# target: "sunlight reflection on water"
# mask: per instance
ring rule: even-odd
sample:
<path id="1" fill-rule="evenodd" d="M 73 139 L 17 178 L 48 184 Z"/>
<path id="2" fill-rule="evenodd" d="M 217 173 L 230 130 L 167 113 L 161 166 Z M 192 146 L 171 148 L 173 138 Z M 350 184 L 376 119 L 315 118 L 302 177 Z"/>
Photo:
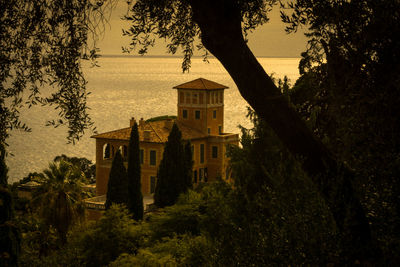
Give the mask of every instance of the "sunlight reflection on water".
<path id="1" fill-rule="evenodd" d="M 229 87 L 225 92 L 225 132 L 239 132 L 237 126 L 240 124 L 246 127 L 251 126 L 245 116 L 247 104 L 241 97 L 235 84 L 219 62 L 215 59 L 210 59 L 209 65 L 198 58 L 193 59 L 190 73 L 182 74 L 180 58 L 124 57 L 106 57 L 99 60 L 100 68 L 83 67 L 88 83 L 88 90 L 92 92 L 88 99 L 89 112 L 100 133 L 129 126 L 129 120 L 132 116 L 145 119 L 161 115 L 176 115 L 177 96 L 173 86 L 201 77 L 220 83 Z M 89 132 L 75 145 L 66 145 L 66 128 L 62 127 L 55 129 L 44 126 L 45 122 L 56 117 L 57 113 L 51 108 L 35 107 L 30 109 L 21 110 L 21 118 L 33 129 L 32 133 L 26 133 L 14 131 L 8 141 L 9 145 L 9 150 L 14 156 L 8 157 L 7 162 L 9 169 L 9 182 L 17 181 L 30 172 L 37 171 L 42 171 L 55 156 L 62 154 L 73 156 L 85 157 L 91 160 L 95 161 L 95 141 L 89 137 L 93 134 Z M 281 78 L 286 74 L 293 84 L 298 77 L 298 68 L 299 58 L 259 58 L 260 62 L 268 73 L 274 73 L 274 77 Z"/>

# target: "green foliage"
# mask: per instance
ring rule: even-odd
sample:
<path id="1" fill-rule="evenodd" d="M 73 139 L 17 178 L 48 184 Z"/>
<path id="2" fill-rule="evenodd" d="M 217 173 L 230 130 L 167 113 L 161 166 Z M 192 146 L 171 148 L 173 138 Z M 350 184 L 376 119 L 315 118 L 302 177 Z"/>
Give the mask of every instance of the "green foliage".
<path id="1" fill-rule="evenodd" d="M 190 191 L 186 194 L 181 196 L 176 205 L 170 206 L 154 214 L 150 214 L 146 221 L 149 223 L 149 228 L 151 231 L 149 239 L 151 242 L 155 242 L 167 237 L 172 237 L 176 235 L 190 234 L 195 236 L 200 234 L 200 222 L 201 214 L 200 210 L 201 200 L 194 191 Z"/>
<path id="2" fill-rule="evenodd" d="M 140 225 L 134 221 L 126 208 L 121 205 L 112 205 L 98 221 L 89 223 L 85 225 L 73 229 L 69 237 L 69 241 L 65 246 L 51 254 L 37 261 L 37 266 L 106 266 L 120 255 L 124 253 L 129 253 L 136 254 L 139 246 L 145 242 L 144 237 L 145 232 Z"/>
<path id="3" fill-rule="evenodd" d="M 133 219 L 138 220 L 143 219 L 143 198 L 141 190 L 141 173 L 140 158 L 139 137 L 138 126 L 135 122 L 132 128 L 129 142 L 128 151 L 128 168 L 127 173 L 128 185 L 128 210 L 133 214 Z"/>
<path id="4" fill-rule="evenodd" d="M 48 164 L 50 168 L 43 170 L 44 177 L 40 184 L 39 188 L 34 193 L 32 203 L 33 207 L 35 207 L 47 227 L 54 227 L 58 234 L 61 243 L 65 243 L 67 234 L 70 227 L 74 222 L 78 221 L 84 217 L 84 209 L 82 200 L 86 196 L 82 189 L 84 178 L 85 178 L 80 169 L 68 162 L 62 160 Z"/>
<path id="5" fill-rule="evenodd" d="M 128 180 L 126 170 L 123 164 L 123 160 L 119 150 L 115 154 L 114 159 L 113 159 L 109 176 L 108 184 L 107 188 L 106 201 L 105 205 L 106 209 L 110 208 L 112 204 L 127 204 L 128 200 Z"/>
<path id="6" fill-rule="evenodd" d="M 209 266 L 210 261 L 209 256 L 213 250 L 211 243 L 203 236 L 180 235 L 172 238 L 167 238 L 151 247 L 146 249 L 140 249 L 136 255 L 123 254 L 115 261 L 110 264 L 110 266 L 186 266 Z"/>
<path id="7" fill-rule="evenodd" d="M 158 169 L 157 181 L 154 198 L 154 203 L 159 207 L 163 207 L 173 205 L 177 200 L 180 194 L 185 192 L 192 186 L 188 182 L 192 178 L 187 176 L 191 173 L 187 169 L 189 166 L 189 160 L 185 159 L 186 154 L 184 148 L 181 137 L 181 133 L 176 124 L 174 123 L 164 149 L 163 156 Z"/>
<path id="8" fill-rule="evenodd" d="M 86 158 L 73 157 L 69 157 L 63 154 L 55 157 L 53 161 L 59 161 L 61 160 L 69 162 L 81 170 L 84 174 L 88 183 L 95 183 L 95 178 L 96 174 L 95 173 L 96 169 L 96 165 L 92 163 L 93 162 Z"/>
<path id="9" fill-rule="evenodd" d="M 309 182 L 304 187 L 302 179 L 295 184 L 289 182 L 274 190 L 263 188 L 251 200 L 242 192 L 223 182 L 217 182 L 204 186 L 200 193 L 191 191 L 181 196 L 180 200 L 174 205 L 166 208 L 160 212 L 151 214 L 148 220 L 142 224 L 147 236 L 135 254 L 122 254 L 110 266 L 151 266 L 155 265 L 178 266 L 234 266 L 287 265 L 315 264 L 322 265 L 335 262 L 337 256 L 336 251 L 337 238 L 333 221 L 323 203 Z"/>
<path id="10" fill-rule="evenodd" d="M 18 225 L 21 230 L 22 236 L 21 249 L 20 266 L 44 266 L 41 261 L 42 258 L 47 256 L 60 247 L 59 237 L 58 234 L 53 227 L 49 227 L 46 223 L 44 219 L 36 212 L 26 212 L 22 214 L 19 214 L 17 218 L 18 222 Z"/>
<path id="11" fill-rule="evenodd" d="M 292 7 L 294 11 L 291 16 L 283 16 L 291 30 L 307 23 L 309 28 L 309 45 L 300 62 L 300 71 L 302 75 L 296 83 L 291 93 L 291 99 L 300 113 L 314 132 L 340 160 L 347 163 L 353 170 L 356 175 L 355 186 L 358 190 L 373 233 L 383 251 L 383 259 L 386 265 L 397 265 L 400 261 L 400 204 L 400 181 L 397 177 L 399 172 L 400 139 L 398 134 L 400 122 L 399 94 L 400 68 L 400 43 L 397 37 L 400 33 L 400 15 L 391 11 L 400 9 L 400 2 L 391 0 L 373 1 L 326 1 L 315 3 L 304 1 L 296 1 Z"/>
<path id="12" fill-rule="evenodd" d="M 90 171 L 93 165 L 89 160 L 82 158 L 69 157 L 62 155 L 56 157 L 47 170 L 42 173 L 30 173 L 20 181 L 13 184 L 14 197 L 16 205 L 17 215 L 16 219 L 18 227 L 21 230 L 22 236 L 20 262 L 21 266 L 56 266 L 57 264 L 50 261 L 50 256 L 67 241 L 67 235 L 71 228 L 78 223 L 82 223 L 85 211 L 82 200 L 89 196 L 82 190 L 82 186 L 88 181 Z M 33 191 L 33 200 L 18 197 L 18 185 L 26 183 L 31 181 L 38 182 L 39 188 Z M 75 263 L 71 266 L 77 266 Z"/>
<path id="13" fill-rule="evenodd" d="M 323 265 L 332 261 L 332 244 L 336 244 L 336 236 L 331 234 L 334 229 L 325 206 L 311 186 L 301 186 L 304 181 L 302 180 L 297 183 L 286 183 L 276 189 L 262 189 L 250 199 L 244 193 L 221 181 L 205 185 L 200 192 L 189 190 L 186 194 L 182 194 L 176 204 L 148 215 L 146 220 L 139 223 L 133 220 L 126 209 L 119 206 L 112 206 L 99 221 L 74 229 L 69 237 L 69 241 L 63 248 L 36 261 L 38 266 L 103 266 L 109 264 L 113 266 L 234 266 L 275 265 L 315 264 Z"/>
<path id="14" fill-rule="evenodd" d="M 242 129 L 241 147 L 230 147 L 229 154 L 231 161 L 231 170 L 235 185 L 233 190 L 228 187 L 221 185 L 209 193 L 213 198 L 208 207 L 208 234 L 219 249 L 216 258 L 219 264 L 224 266 L 239 265 L 247 266 L 258 265 L 324 265 L 330 262 L 336 262 L 340 237 L 337 233 L 334 221 L 325 203 L 312 183 L 302 170 L 299 162 L 291 157 L 281 144 L 270 128 L 250 110 L 249 115 L 255 126 L 253 130 Z M 219 214 L 213 218 L 211 214 Z"/>
<path id="15" fill-rule="evenodd" d="M 235 188 L 223 182 L 217 182 L 205 185 L 199 193 L 192 191 L 182 195 L 176 204 L 149 216 L 148 220 L 142 224 L 146 236 L 145 240 L 135 254 L 122 254 L 110 266 L 144 266 L 148 265 L 185 266 L 230 266 L 293 265 L 312 264 L 323 265 L 337 262 L 338 252 L 338 236 L 335 230 L 334 222 L 324 203 L 309 180 L 297 166 L 284 177 L 284 181 L 280 181 L 281 177 L 276 178 L 277 183 L 274 188 L 266 186 L 260 187 L 258 191 L 250 195 L 243 191 L 245 187 Z M 240 160 L 248 160 L 248 156 Z M 273 174 L 278 175 L 278 171 Z"/>
<path id="16" fill-rule="evenodd" d="M 109 266 L 113 267 L 117 267 L 122 266 L 120 267 L 141 266 L 164 266 L 169 267 L 178 266 L 175 259 L 169 254 L 164 255 L 160 253 L 158 254 L 154 254 L 147 250 L 141 250 L 138 255 L 122 254 L 113 262 Z"/>
<path id="17" fill-rule="evenodd" d="M 202 195 L 190 190 L 186 194 L 182 194 L 176 204 L 149 215 L 148 219 L 142 224 L 143 228 L 146 233 L 146 242 L 142 243 L 136 254 L 132 255 L 123 254 L 110 266 L 203 266 L 207 266 L 214 247 L 210 241 L 206 236 L 200 235 L 200 226 L 204 212 L 200 208 L 203 203 Z"/>
<path id="18" fill-rule="evenodd" d="M 169 120 L 174 120 L 178 117 L 174 115 L 162 115 L 164 116 L 159 116 L 151 118 L 146 120 L 146 122 L 152 122 L 156 121 Z"/>
<path id="19" fill-rule="evenodd" d="M 103 266 L 116 259 L 121 253 L 135 253 L 140 245 L 143 241 L 143 233 L 141 227 L 135 223 L 135 222 L 124 207 L 116 205 L 112 205 L 106 212 L 103 217 L 85 232 L 83 234 L 75 233 L 75 238 L 78 240 L 73 240 L 72 243 L 79 242 L 81 247 L 77 247 L 80 249 L 80 257 L 85 266 Z"/>

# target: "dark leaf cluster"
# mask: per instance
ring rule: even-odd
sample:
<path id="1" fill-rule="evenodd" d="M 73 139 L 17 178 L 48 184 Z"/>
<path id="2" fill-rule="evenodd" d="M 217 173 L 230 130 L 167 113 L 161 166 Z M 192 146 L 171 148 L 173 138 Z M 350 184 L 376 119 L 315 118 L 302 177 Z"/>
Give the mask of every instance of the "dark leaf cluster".
<path id="1" fill-rule="evenodd" d="M 123 30 L 123 34 L 132 38 L 130 47 L 123 49 L 127 52 L 137 49 L 138 53 L 142 55 L 146 53 L 150 47 L 154 46 L 156 39 L 159 38 L 167 40 L 167 53 L 175 54 L 180 49 L 183 54 L 182 71 L 189 71 L 191 64 L 191 58 L 195 49 L 203 51 L 204 59 L 207 61 L 208 52 L 199 40 L 202 34 L 199 27 L 193 19 L 193 6 L 196 6 L 200 0 L 187 0 L 183 1 L 171 0 L 145 0 L 147 1 L 139 0 L 132 4 L 127 14 L 124 19 L 132 23 L 129 29 Z M 278 1 L 272 0 L 239 0 L 235 1 L 217 0 L 218 4 L 224 5 L 228 8 L 231 6 L 239 11 L 243 27 L 243 32 L 245 35 L 260 25 L 268 21 L 267 14 L 271 6 Z M 209 1 L 211 5 L 216 4 Z"/>
<path id="2" fill-rule="evenodd" d="M 356 175 L 354 182 L 366 213 L 373 232 L 377 237 L 379 244 L 383 251 L 383 259 L 391 266 L 399 261 L 398 253 L 400 217 L 399 198 L 400 182 L 398 178 L 400 148 L 399 127 L 400 110 L 398 104 L 400 100 L 399 88 L 400 74 L 400 43 L 397 37 L 400 33 L 399 2 L 391 0 L 377 1 L 295 1 L 287 6 L 293 10 L 291 15 L 282 15 L 284 21 L 288 23 L 288 30 L 292 31 L 301 26 L 308 26 L 309 45 L 300 62 L 300 70 L 301 76 L 294 86 L 290 97 L 307 124 L 338 158 L 352 168 Z"/>
<path id="3" fill-rule="evenodd" d="M 0 76 L 0 141 L 4 142 L 9 134 L 9 130 L 16 129 L 30 130 L 29 126 L 25 125 L 20 117 L 20 110 L 24 107 L 30 107 L 34 105 L 52 105 L 58 112 L 60 119 L 49 121 L 48 125 L 58 126 L 64 124 L 68 126 L 68 140 L 72 142 L 78 139 L 88 129 L 93 128 L 93 123 L 88 115 L 86 81 L 82 73 L 82 60 L 90 60 L 95 64 L 98 55 L 95 41 L 105 21 L 105 12 L 110 10 L 114 1 L 28 1 L 14 0 L 0 2 L 0 59 L 1 63 Z M 93 38 L 90 44 L 89 37 Z"/>

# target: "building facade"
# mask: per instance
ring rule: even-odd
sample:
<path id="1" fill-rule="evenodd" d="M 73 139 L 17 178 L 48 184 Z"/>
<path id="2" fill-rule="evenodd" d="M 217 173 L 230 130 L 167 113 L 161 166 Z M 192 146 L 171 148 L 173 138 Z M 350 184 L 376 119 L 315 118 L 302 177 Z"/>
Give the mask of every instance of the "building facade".
<path id="1" fill-rule="evenodd" d="M 142 193 L 146 196 L 154 193 L 157 180 L 157 169 L 162 158 L 164 145 L 175 122 L 182 133 L 182 139 L 191 141 L 193 156 L 193 184 L 212 181 L 219 177 L 228 178 L 227 168 L 229 160 L 226 156 L 226 148 L 228 144 L 237 145 L 239 141 L 238 134 L 224 133 L 224 90 L 229 87 L 204 79 L 200 78 L 174 87 L 177 91 L 177 116 L 172 118 L 167 116 L 145 120 L 141 119 L 137 122 L 139 131 Z M 106 194 L 109 174 L 113 157 L 118 149 L 127 165 L 127 150 L 132 125 L 136 122 L 133 117 L 129 122 L 129 127 L 92 136 L 96 141 L 96 195 L 101 196 Z"/>

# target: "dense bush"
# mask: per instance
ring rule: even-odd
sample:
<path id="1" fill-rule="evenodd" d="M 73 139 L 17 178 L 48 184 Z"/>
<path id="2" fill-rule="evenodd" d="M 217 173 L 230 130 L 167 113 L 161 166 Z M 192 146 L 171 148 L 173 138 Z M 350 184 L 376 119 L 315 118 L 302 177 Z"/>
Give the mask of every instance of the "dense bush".
<path id="1" fill-rule="evenodd" d="M 105 213 L 103 217 L 97 221 L 75 228 L 71 233 L 69 237 L 69 241 L 67 245 L 44 258 L 39 262 L 38 266 L 104 266 L 114 260 L 120 255 L 124 253 L 130 253 L 135 254 L 144 241 L 145 232 L 131 217 L 125 207 L 117 205 L 112 205 Z"/>

